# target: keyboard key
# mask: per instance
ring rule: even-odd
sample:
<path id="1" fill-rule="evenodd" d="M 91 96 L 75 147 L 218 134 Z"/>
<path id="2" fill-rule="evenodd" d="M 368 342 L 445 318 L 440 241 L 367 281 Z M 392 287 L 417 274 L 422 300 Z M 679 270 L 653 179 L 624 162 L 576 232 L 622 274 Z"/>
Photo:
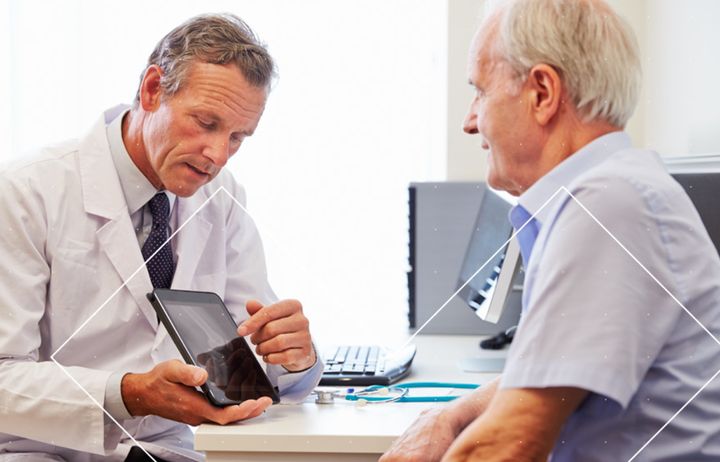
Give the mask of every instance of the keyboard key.
<path id="1" fill-rule="evenodd" d="M 375 346 L 374 346 L 370 348 L 370 349 L 368 357 L 368 363 L 375 363 L 377 360 L 379 355 L 380 349 L 379 347 Z"/>
<path id="2" fill-rule="evenodd" d="M 325 368 L 323 373 L 326 374 L 339 374 L 342 370 L 342 365 L 338 364 L 333 364 L 335 365 L 329 365 L 331 366 Z"/>
<path id="3" fill-rule="evenodd" d="M 343 346 L 339 348 L 338 349 L 334 359 L 336 364 L 337 363 L 342 364 L 346 359 L 349 348 L 348 346 Z"/>
<path id="4" fill-rule="evenodd" d="M 358 354 L 356 358 L 356 363 L 362 363 L 364 364 L 367 360 L 370 349 L 369 347 L 360 347 L 358 351 Z"/>
<path id="5" fill-rule="evenodd" d="M 359 349 L 359 347 L 357 346 L 350 346 L 348 351 L 346 355 L 346 361 L 350 362 L 354 362 L 357 357 Z"/>
<path id="6" fill-rule="evenodd" d="M 364 368 L 365 368 L 364 364 L 348 364 L 344 365 L 342 370 L 342 374 L 354 375 L 361 374 L 364 372 Z"/>
<path id="7" fill-rule="evenodd" d="M 332 365 L 336 363 L 336 361 L 335 359 L 337 355 L 337 349 L 336 352 L 331 355 L 325 359 L 325 364 L 328 365 Z"/>

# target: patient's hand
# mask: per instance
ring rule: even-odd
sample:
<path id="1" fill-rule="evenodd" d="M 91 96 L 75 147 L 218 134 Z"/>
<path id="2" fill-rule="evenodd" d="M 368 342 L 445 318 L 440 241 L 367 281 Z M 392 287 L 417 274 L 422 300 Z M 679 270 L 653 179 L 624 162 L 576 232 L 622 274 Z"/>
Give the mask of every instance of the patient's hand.
<path id="1" fill-rule="evenodd" d="M 209 422 L 223 425 L 229 423 L 258 416 L 273 403 L 267 396 L 254 400 L 247 400 L 237 405 L 222 407 L 213 406 L 202 393 L 198 392 L 194 387 L 202 385 L 207 379 L 207 372 L 200 368 L 188 365 L 175 359 L 157 364 L 150 372 L 138 374 L 126 374 L 121 381 L 122 398 L 131 416 L 157 415 L 168 419 L 193 425 Z"/>
<path id="2" fill-rule="evenodd" d="M 460 432 L 461 428 L 457 426 L 454 419 L 444 409 L 437 408 L 424 411 L 405 433 L 398 438 L 387 452 L 380 458 L 379 462 L 431 462 L 440 461 L 450 445 Z"/>

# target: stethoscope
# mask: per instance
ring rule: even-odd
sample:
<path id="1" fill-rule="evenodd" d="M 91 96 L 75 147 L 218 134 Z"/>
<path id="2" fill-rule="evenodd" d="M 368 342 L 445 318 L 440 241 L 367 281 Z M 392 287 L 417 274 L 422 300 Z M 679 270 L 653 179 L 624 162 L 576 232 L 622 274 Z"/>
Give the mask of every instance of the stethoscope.
<path id="1" fill-rule="evenodd" d="M 456 395 L 422 396 L 408 396 L 410 389 L 432 389 L 436 388 L 449 389 L 475 389 L 480 386 L 476 384 L 459 383 L 437 382 L 411 382 L 391 386 L 373 385 L 357 391 L 351 388 L 346 391 L 328 390 L 324 390 L 318 389 L 313 392 L 316 396 L 315 402 L 318 404 L 333 404 L 336 397 L 355 402 L 359 405 L 398 402 L 448 402 L 460 397 Z"/>

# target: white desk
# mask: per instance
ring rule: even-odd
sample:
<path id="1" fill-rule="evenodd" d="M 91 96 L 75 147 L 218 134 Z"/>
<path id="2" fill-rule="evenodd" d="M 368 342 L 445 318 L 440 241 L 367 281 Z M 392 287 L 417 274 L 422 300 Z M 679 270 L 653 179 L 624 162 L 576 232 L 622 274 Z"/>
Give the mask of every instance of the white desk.
<path id="1" fill-rule="evenodd" d="M 333 405 L 316 405 L 313 396 L 300 405 L 274 405 L 262 416 L 249 421 L 227 426 L 203 425 L 198 428 L 195 437 L 195 449 L 207 452 L 207 462 L 232 461 L 254 462 L 267 461 L 283 461 L 304 462 L 317 461 L 356 462 L 375 461 L 415 419 L 423 409 L 443 404 L 435 403 L 391 403 L 360 406 L 338 398 Z M 478 347 L 478 337 L 426 335 L 416 337 L 417 352 L 410 375 L 405 381 L 430 381 L 486 383 L 498 375 L 493 373 L 465 373 L 457 367 L 458 360 L 471 356 L 503 357 L 507 352 L 482 352 Z"/>

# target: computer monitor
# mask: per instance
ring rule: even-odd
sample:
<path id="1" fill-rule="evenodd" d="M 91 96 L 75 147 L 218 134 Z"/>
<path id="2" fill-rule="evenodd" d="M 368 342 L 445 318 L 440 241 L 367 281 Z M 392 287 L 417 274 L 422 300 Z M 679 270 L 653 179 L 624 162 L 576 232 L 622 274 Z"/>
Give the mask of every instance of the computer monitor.
<path id="1" fill-rule="evenodd" d="M 514 202 L 511 196 L 488 189 L 483 196 L 472 233 L 468 243 L 458 282 L 459 295 L 476 314 L 485 321 L 496 323 L 500 320 L 503 313 L 511 314 L 511 310 L 505 308 L 512 303 L 520 304 L 520 296 L 511 297 L 514 290 L 521 290 L 520 255 L 517 239 L 510 239 L 513 232 L 508 216 Z M 462 370 L 469 372 L 502 372 L 505 362 L 504 353 L 494 352 L 478 357 L 476 353 L 459 360 L 458 365 Z"/>
<path id="2" fill-rule="evenodd" d="M 716 249 L 720 254 L 720 216 L 717 205 L 717 199 L 720 195 L 720 154 L 707 154 L 703 155 L 665 157 L 663 160 L 669 172 L 684 189 L 692 201 L 700 216 Z"/>
<path id="3" fill-rule="evenodd" d="M 476 314 L 485 321 L 497 323 L 507 303 L 508 298 L 516 283 L 520 266 L 520 254 L 517 239 L 510 239 L 513 229 L 508 219 L 509 212 L 513 205 L 509 197 L 503 196 L 488 188 L 483 197 L 465 255 L 458 282 L 459 295 Z"/>
<path id="4" fill-rule="evenodd" d="M 720 194 L 720 173 L 716 172 L 703 172 L 691 173 L 686 172 L 673 174 L 674 178 L 682 185 L 697 209 L 704 224 L 716 249 L 720 254 L 720 213 L 718 213 L 717 199 Z"/>

